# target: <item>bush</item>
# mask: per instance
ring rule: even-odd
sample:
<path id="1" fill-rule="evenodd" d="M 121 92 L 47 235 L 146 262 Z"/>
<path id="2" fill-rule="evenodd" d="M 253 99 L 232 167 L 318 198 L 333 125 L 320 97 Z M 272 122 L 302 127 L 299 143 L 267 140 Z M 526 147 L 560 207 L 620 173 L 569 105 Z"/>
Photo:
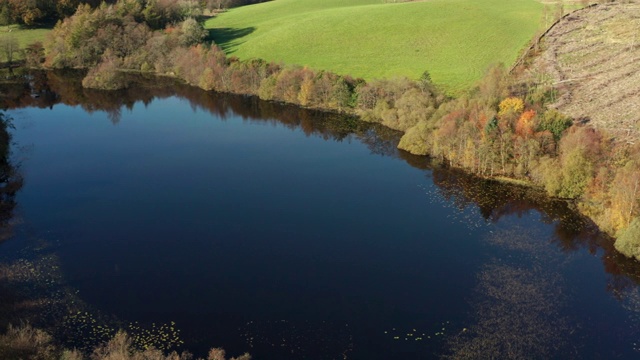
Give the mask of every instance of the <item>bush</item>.
<path id="1" fill-rule="evenodd" d="M 551 132 L 554 136 L 555 140 L 558 141 L 562 137 L 562 133 L 568 128 L 572 126 L 572 120 L 559 112 L 553 109 L 548 109 L 544 114 L 540 122 L 538 131 L 543 131 L 547 130 Z"/>
<path id="2" fill-rule="evenodd" d="M 628 257 L 632 257 L 640 260 L 640 219 L 635 217 L 628 228 L 622 232 L 621 236 L 619 236 L 614 245 L 617 250 L 621 253 Z"/>
<path id="3" fill-rule="evenodd" d="M 87 88 L 91 88 L 107 90 L 116 90 L 126 88 L 128 85 L 119 72 L 119 62 L 117 59 L 107 58 L 96 67 L 92 68 L 82 82 L 82 85 Z"/>
<path id="4" fill-rule="evenodd" d="M 427 127 L 427 122 L 419 122 L 416 126 L 409 128 L 402 137 L 398 145 L 398 149 L 404 150 L 412 154 L 417 155 L 428 155 L 430 147 L 428 142 L 429 140 L 429 135 L 431 132 Z"/>
<path id="5" fill-rule="evenodd" d="M 562 158 L 562 173 L 563 177 L 562 182 L 562 187 L 559 193 L 559 196 L 565 198 L 576 198 L 582 195 L 586 187 L 591 180 L 593 171 L 593 165 L 587 158 L 582 150 L 578 148 L 570 152 Z"/>
<path id="6" fill-rule="evenodd" d="M 182 33 L 180 37 L 181 42 L 183 46 L 191 46 L 200 43 L 204 40 L 208 33 L 202 26 L 202 25 L 192 18 L 189 18 L 182 23 L 181 28 Z"/>
<path id="7" fill-rule="evenodd" d="M 76 350 L 60 349 L 53 345 L 52 338 L 49 334 L 28 324 L 17 327 L 9 325 L 6 334 L 0 336 L 0 359 L 60 360 L 79 360 L 86 359 L 83 354 Z M 161 351 L 152 347 L 141 350 L 135 347 L 131 338 L 125 331 L 119 331 L 111 340 L 95 349 L 88 359 L 95 360 L 192 360 L 193 356 L 189 352 L 178 353 L 174 351 L 166 355 Z M 209 352 L 207 360 L 226 360 L 227 358 L 224 350 L 216 347 Z M 251 355 L 246 353 L 238 357 L 232 357 L 228 360 L 251 360 Z"/>
<path id="8" fill-rule="evenodd" d="M 37 68 L 41 66 L 44 59 L 44 48 L 42 42 L 35 42 L 35 43 L 28 45 L 25 50 L 25 61 L 27 67 Z"/>
<path id="9" fill-rule="evenodd" d="M 0 336 L 0 358 L 5 359 L 22 359 L 47 360 L 55 358 L 55 348 L 52 344 L 52 340 L 51 336 L 41 330 L 33 328 L 30 324 L 26 324 L 19 327 L 9 326 L 5 335 Z"/>

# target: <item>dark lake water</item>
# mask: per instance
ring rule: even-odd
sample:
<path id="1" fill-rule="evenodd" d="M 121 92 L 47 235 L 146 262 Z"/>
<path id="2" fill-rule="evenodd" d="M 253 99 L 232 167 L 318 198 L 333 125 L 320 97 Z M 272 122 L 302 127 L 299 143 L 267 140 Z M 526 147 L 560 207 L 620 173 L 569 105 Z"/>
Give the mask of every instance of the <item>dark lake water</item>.
<path id="1" fill-rule="evenodd" d="M 562 202 L 549 200 L 532 190 L 473 178 L 395 150 L 399 133 L 342 116 L 318 113 L 243 97 L 217 95 L 161 79 L 142 80 L 127 91 L 109 93 L 82 89 L 76 77 L 60 74 L 42 73 L 5 81 L 0 88 L 6 111 L 13 119 L 12 160 L 25 181 L 15 198 L 13 236 L 0 245 L 0 254 L 5 262 L 17 261 L 33 243 L 46 244 L 47 253 L 54 256 L 61 286 L 72 290 L 78 308 L 108 326 L 175 324 L 185 344 L 181 346 L 201 356 L 212 346 L 224 347 L 233 356 L 247 351 L 257 359 L 355 359 L 436 358 L 446 353 L 468 359 L 484 356 L 542 358 L 632 358 L 639 355 L 640 304 L 638 265 L 613 252 L 610 240 Z M 75 344 L 84 340 L 67 334 L 65 340 Z"/>

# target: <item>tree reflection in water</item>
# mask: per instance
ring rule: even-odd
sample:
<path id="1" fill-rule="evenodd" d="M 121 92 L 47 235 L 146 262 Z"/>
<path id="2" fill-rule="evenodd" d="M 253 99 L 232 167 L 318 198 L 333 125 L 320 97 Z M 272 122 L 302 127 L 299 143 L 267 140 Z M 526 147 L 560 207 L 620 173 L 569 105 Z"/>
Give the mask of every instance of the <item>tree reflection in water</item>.
<path id="1" fill-rule="evenodd" d="M 11 119 L 4 114 L 0 112 L 0 242 L 9 238 L 12 232 L 11 230 L 16 202 L 15 197 L 17 192 L 19 191 L 23 184 L 22 178 L 13 164 L 11 158 L 11 148 L 9 128 L 12 126 Z"/>
<path id="2" fill-rule="evenodd" d="M 399 132 L 361 121 L 356 118 L 339 114 L 319 112 L 277 103 L 261 101 L 254 97 L 220 94 L 213 94 L 168 78 L 132 75 L 131 88 L 117 91 L 102 91 L 83 88 L 81 84 L 82 73 L 70 71 L 38 72 L 20 70 L 11 75 L 3 74 L 0 84 L 0 100 L 6 110 L 27 107 L 50 108 L 58 104 L 82 107 L 87 112 L 105 111 L 113 124 L 119 123 L 123 109 L 132 109 L 137 102 L 147 105 L 156 99 L 175 97 L 187 100 L 193 109 L 206 111 L 225 120 L 232 114 L 237 114 L 245 121 L 262 123 L 266 122 L 292 129 L 299 129 L 308 136 L 318 136 L 326 140 L 343 141 L 354 138 L 366 145 L 372 153 L 401 159 L 416 168 L 427 170 L 442 197 L 451 201 L 459 208 L 476 206 L 486 221 L 494 223 L 506 216 L 520 216 L 532 212 L 541 213 L 542 221 L 554 225 L 554 235 L 551 241 L 563 252 L 570 252 L 584 248 L 594 255 L 600 254 L 606 272 L 610 274 L 608 289 L 620 298 L 625 290 L 640 283 L 640 265 L 616 252 L 611 238 L 601 233 L 593 223 L 575 211 L 568 202 L 548 198 L 540 191 L 516 185 L 506 184 L 469 175 L 457 170 L 431 164 L 428 158 L 411 155 L 396 148 L 400 136 Z M 1 165 L 3 171 L 8 171 L 2 179 L 5 185 L 2 200 L 3 214 L 10 214 L 15 205 L 14 196 L 21 184 L 8 163 L 8 146 L 3 153 L 5 157 Z M 3 215 L 0 219 L 3 223 L 9 223 L 11 215 Z"/>

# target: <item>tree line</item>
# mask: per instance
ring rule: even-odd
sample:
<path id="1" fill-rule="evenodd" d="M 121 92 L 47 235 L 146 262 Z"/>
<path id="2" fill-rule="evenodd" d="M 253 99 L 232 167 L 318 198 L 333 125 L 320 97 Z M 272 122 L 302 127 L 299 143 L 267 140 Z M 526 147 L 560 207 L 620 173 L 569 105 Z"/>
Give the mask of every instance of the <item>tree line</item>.
<path id="1" fill-rule="evenodd" d="M 428 155 L 452 167 L 460 168 L 483 177 L 501 177 L 522 180 L 543 188 L 550 196 L 572 200 L 578 210 L 595 221 L 601 229 L 617 238 L 615 246 L 623 254 L 640 259 L 640 214 L 638 203 L 640 194 L 640 146 L 617 141 L 603 132 L 579 121 L 575 122 L 547 105 L 554 97 L 554 88 L 532 84 L 516 84 L 504 68 L 499 66 L 491 69 L 477 88 L 458 98 L 442 104 L 430 118 L 419 122 L 407 130 L 398 146 L 415 154 Z"/>
<path id="2" fill-rule="evenodd" d="M 0 0 L 0 25 L 18 24 L 31 25 L 48 22 L 54 22 L 73 15 L 80 5 L 87 5 L 93 8 L 99 7 L 102 3 L 109 4 L 116 4 L 118 0 Z M 259 3 L 267 0 L 132 0 L 127 2 L 129 6 L 139 8 L 139 19 L 144 19 L 148 25 L 155 29 L 161 29 L 169 23 L 183 20 L 189 17 L 200 16 L 207 10 L 217 10 Z"/>
<path id="3" fill-rule="evenodd" d="M 58 23 L 53 30 L 51 39 L 42 46 L 35 45 L 27 50 L 28 64 L 50 68 L 83 68 L 90 69 L 83 82 L 84 87 L 115 89 L 127 87 L 125 77 L 120 76 L 121 71 L 148 72 L 176 77 L 206 90 L 253 95 L 265 100 L 289 103 L 305 107 L 355 114 L 365 121 L 377 122 L 405 133 L 398 147 L 415 154 L 426 155 L 449 166 L 461 168 L 483 177 L 502 177 L 521 180 L 540 186 L 551 196 L 574 200 L 580 210 L 596 221 L 602 229 L 619 237 L 619 251 L 640 258 L 638 246 L 626 246 L 626 239 L 633 238 L 632 244 L 640 243 L 640 224 L 638 206 L 640 180 L 639 147 L 617 142 L 596 129 L 570 119 L 548 106 L 555 89 L 533 84 L 515 84 L 503 66 L 492 67 L 477 87 L 454 99 L 448 97 L 433 84 L 427 71 L 418 81 L 402 78 L 366 81 L 325 71 L 317 71 L 297 66 L 286 66 L 257 59 L 243 61 L 230 57 L 214 44 L 205 43 L 207 33 L 191 16 L 180 22 L 167 22 L 161 30 L 153 31 L 160 24 L 147 17 L 138 0 L 121 0 L 111 5 L 103 4 L 95 8 L 85 4 L 78 7 L 74 15 Z"/>
<path id="4" fill-rule="evenodd" d="M 0 0 L 0 25 L 19 24 L 33 25 L 41 22 L 52 21 L 70 16 L 74 13 L 78 5 L 83 4 L 87 4 L 94 7 L 99 5 L 104 0 Z M 105 0 L 108 2 L 114 3 L 116 0 Z"/>

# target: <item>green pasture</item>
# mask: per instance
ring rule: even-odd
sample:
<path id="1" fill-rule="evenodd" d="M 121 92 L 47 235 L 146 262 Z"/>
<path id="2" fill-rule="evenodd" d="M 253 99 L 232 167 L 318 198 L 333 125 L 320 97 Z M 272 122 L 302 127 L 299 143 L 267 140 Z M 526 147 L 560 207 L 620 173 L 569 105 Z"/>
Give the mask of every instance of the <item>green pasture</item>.
<path id="1" fill-rule="evenodd" d="M 515 61 L 519 53 L 540 28 L 544 5 L 534 0 L 433 0 L 395 3 L 391 0 L 274 0 L 266 3 L 232 9 L 206 21 L 205 27 L 212 30 L 213 40 L 229 54 L 243 59 L 260 58 L 270 61 L 302 65 L 319 70 L 326 70 L 368 79 L 404 76 L 416 79 L 426 70 L 430 73 L 434 82 L 454 93 L 469 87 L 479 80 L 489 65 L 500 62 L 510 64 Z"/>
<path id="2" fill-rule="evenodd" d="M 15 38 L 17 40 L 20 49 L 24 49 L 26 46 L 39 41 L 44 42 L 46 35 L 52 30 L 49 28 L 30 28 L 17 25 L 11 25 L 7 26 L 0 26 L 0 40 L 11 37 Z M 1 52 L 5 50 L 0 49 L 0 61 L 5 61 L 5 54 Z M 20 52 L 16 52 L 13 58 L 18 59 L 22 58 L 22 54 Z"/>

